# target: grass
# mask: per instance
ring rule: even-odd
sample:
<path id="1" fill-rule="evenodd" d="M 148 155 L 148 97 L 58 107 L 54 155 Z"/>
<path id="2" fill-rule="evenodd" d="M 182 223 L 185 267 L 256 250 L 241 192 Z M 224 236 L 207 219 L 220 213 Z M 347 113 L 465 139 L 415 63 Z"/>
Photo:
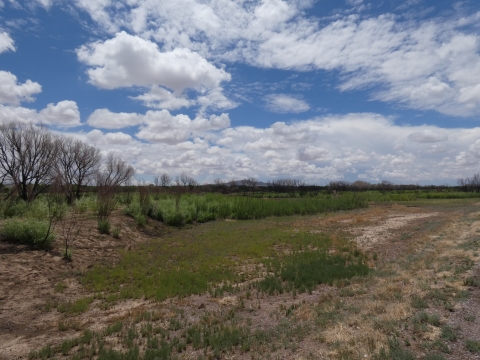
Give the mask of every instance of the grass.
<path id="1" fill-rule="evenodd" d="M 37 246 L 43 248 L 49 248 L 55 240 L 55 236 L 53 232 L 49 232 L 50 225 L 48 221 L 34 219 L 32 218 L 26 219 L 12 218 L 4 221 L 3 228 L 1 232 L 4 240 L 12 243 L 27 244 Z"/>
<path id="2" fill-rule="evenodd" d="M 269 262 L 269 266 L 280 275 L 277 281 L 291 283 L 294 287 L 309 290 L 318 283 L 331 283 L 336 279 L 347 278 L 368 273 L 367 267 L 362 264 L 363 256 L 349 248 L 350 244 L 347 240 L 316 234 L 292 232 L 290 226 L 291 218 L 282 218 L 263 221 L 228 222 L 219 222 L 207 224 L 200 228 L 187 229 L 163 240 L 154 240 L 148 244 L 142 245 L 136 250 L 123 252 L 118 263 L 112 266 L 97 266 L 86 274 L 84 282 L 88 289 L 99 292 L 104 291 L 117 294 L 118 299 L 143 297 L 160 301 L 172 297 L 203 293 L 220 283 L 231 285 L 249 278 L 236 275 L 236 267 L 243 263 L 261 264 L 265 258 L 276 259 Z M 325 251 L 341 247 L 346 251 L 342 256 L 326 256 Z M 278 252 L 278 247 L 295 252 L 289 255 Z M 271 286 L 265 283 L 270 281 L 268 277 L 260 286 Z"/>
<path id="3" fill-rule="evenodd" d="M 476 340 L 468 339 L 467 339 L 465 343 L 467 350 L 472 353 L 480 353 L 480 342 Z"/>
<path id="4" fill-rule="evenodd" d="M 70 315 L 74 315 L 82 313 L 87 311 L 90 305 L 93 301 L 93 297 L 88 297 L 86 298 L 81 298 L 74 301 L 70 301 L 67 303 L 62 304 L 58 305 L 57 310 L 61 313 L 67 314 Z"/>

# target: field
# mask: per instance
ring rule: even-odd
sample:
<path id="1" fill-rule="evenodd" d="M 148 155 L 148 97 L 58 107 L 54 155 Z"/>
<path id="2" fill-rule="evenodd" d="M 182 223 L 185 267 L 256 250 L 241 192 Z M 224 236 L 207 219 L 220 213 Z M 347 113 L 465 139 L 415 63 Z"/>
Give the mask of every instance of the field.
<path id="1" fill-rule="evenodd" d="M 85 198 L 79 204 L 80 211 L 72 215 L 67 208 L 63 220 L 78 223 L 79 235 L 70 246 L 72 261 L 65 261 L 61 235 L 47 250 L 7 241 L 4 229 L 0 245 L 0 359 L 367 359 L 480 359 L 480 200 L 462 195 L 405 195 L 370 193 L 288 199 L 262 199 L 213 195 L 183 195 L 177 203 L 175 197 L 153 196 L 146 200 L 141 195 L 130 198 L 122 195 L 110 218 L 112 234 L 99 234 L 94 199 Z M 44 219 L 49 211 L 41 201 L 28 208 L 21 204 L 9 210 L 14 218 L 0 220 L 2 230 L 16 219 Z"/>

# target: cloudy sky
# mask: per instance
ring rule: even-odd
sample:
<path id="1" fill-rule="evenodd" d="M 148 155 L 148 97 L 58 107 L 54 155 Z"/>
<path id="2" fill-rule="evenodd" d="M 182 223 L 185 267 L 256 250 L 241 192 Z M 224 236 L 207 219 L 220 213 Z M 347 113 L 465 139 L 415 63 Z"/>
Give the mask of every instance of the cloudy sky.
<path id="1" fill-rule="evenodd" d="M 396 183 L 455 184 L 457 179 L 480 171 L 480 3 L 476 0 L 454 1 L 436 0 L 6 0 L 0 0 L 0 124 L 15 121 L 45 124 L 55 131 L 80 138 L 106 152 L 118 153 L 135 166 L 138 178 L 151 180 L 152 176 L 166 172 L 172 176 L 185 173 L 204 183 L 220 177 L 226 180 L 254 177 L 260 180 L 293 177 L 321 185 L 334 180 L 392 181 Z"/>

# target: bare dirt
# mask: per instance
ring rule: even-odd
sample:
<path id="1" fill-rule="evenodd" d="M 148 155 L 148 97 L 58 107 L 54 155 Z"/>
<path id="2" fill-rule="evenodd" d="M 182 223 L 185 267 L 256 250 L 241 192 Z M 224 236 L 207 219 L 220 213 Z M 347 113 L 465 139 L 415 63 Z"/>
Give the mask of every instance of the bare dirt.
<path id="1" fill-rule="evenodd" d="M 59 344 L 65 339 L 78 336 L 86 329 L 97 331 L 103 329 L 119 320 L 130 321 L 136 316 L 146 311 L 156 312 L 158 324 L 164 324 L 181 312 L 186 322 L 193 323 L 206 316 L 223 318 L 234 308 L 240 323 L 249 324 L 256 329 L 272 329 L 286 319 L 286 309 L 293 309 L 287 320 L 301 326 L 311 327 L 295 344 L 287 344 L 257 353 L 234 352 L 222 354 L 222 358 L 239 359 L 264 358 L 266 353 L 278 359 L 328 359 L 335 358 L 370 359 L 383 346 L 387 349 L 387 339 L 393 336 L 401 339 L 402 345 L 420 357 L 428 353 L 437 352 L 449 359 L 480 359 L 480 353 L 469 352 L 464 344 L 467 339 L 480 341 L 480 287 L 464 286 L 463 279 L 469 276 L 480 280 L 480 258 L 477 252 L 459 246 L 476 238 L 480 228 L 477 213 L 471 212 L 476 205 L 444 207 L 440 206 L 412 207 L 393 205 L 372 205 L 367 209 L 320 216 L 303 218 L 292 223 L 292 227 L 313 232 L 326 232 L 348 236 L 356 242 L 360 248 L 378 260 L 371 260 L 371 267 L 386 273 L 353 283 L 345 288 L 320 286 L 313 293 L 247 296 L 246 292 L 215 298 L 208 294 L 180 299 L 171 299 L 162 303 L 140 300 L 123 301 L 105 310 L 97 306 L 95 300 L 87 312 L 67 318 L 57 310 L 48 307 L 93 295 L 85 290 L 80 281 L 82 274 L 97 263 L 113 262 L 118 258 L 119 249 L 127 251 L 153 237 L 162 237 L 171 230 L 156 222 L 140 232 L 132 220 L 118 213 L 113 218 L 113 224 L 122 227 L 120 239 L 98 234 L 95 218 L 83 217 L 80 236 L 73 245 L 74 262 L 65 262 L 62 258 L 62 250 L 60 242 L 49 252 L 41 251 L 0 241 L 0 359 L 26 359 L 31 350 L 37 350 L 46 344 Z M 457 336 L 455 341 L 442 340 L 440 327 L 428 326 L 428 331 L 418 332 L 411 323 L 420 309 L 411 306 L 413 296 L 428 298 L 436 290 L 449 292 L 453 298 L 462 291 L 468 291 L 471 295 L 448 306 L 441 302 L 430 302 L 425 311 L 438 315 L 443 325 L 448 325 L 455 329 Z M 320 312 L 332 312 L 342 315 L 320 326 L 318 320 Z M 455 273 L 467 256 L 475 265 L 461 273 Z M 182 358 L 196 358 L 201 352 L 192 350 L 182 354 Z M 446 348 L 439 345 L 430 345 L 436 341 L 445 344 Z"/>

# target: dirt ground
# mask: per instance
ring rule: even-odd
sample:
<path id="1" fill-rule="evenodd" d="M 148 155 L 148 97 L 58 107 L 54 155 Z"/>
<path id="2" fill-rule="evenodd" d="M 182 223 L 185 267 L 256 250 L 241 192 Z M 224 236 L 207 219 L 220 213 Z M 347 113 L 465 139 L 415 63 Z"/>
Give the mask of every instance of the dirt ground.
<path id="1" fill-rule="evenodd" d="M 93 295 L 85 290 L 79 280 L 82 274 L 97 263 L 116 261 L 119 248 L 128 250 L 154 237 L 165 236 L 170 230 L 158 222 L 139 232 L 132 220 L 118 213 L 113 218 L 113 224 L 122 227 L 120 239 L 98 234 L 95 218 L 82 218 L 81 234 L 73 245 L 75 257 L 73 262 L 64 262 L 60 242 L 47 252 L 10 244 L 0 241 L 0 359 L 26 359 L 31 350 L 37 350 L 47 344 L 60 344 L 64 339 L 80 336 L 85 329 L 99 331 L 121 319 L 127 321 L 146 311 L 154 311 L 158 316 L 157 323 L 164 323 L 180 312 L 192 323 L 205 316 L 224 316 L 232 309 L 238 312 L 239 321 L 260 329 L 268 329 L 280 323 L 285 316 L 285 309 L 294 309 L 289 319 L 309 329 L 294 346 L 284 346 L 252 353 L 231 352 L 223 354 L 221 358 L 246 359 L 272 357 L 282 359 L 366 359 L 374 357 L 391 336 L 399 338 L 404 346 L 420 358 L 428 353 L 441 353 L 446 359 L 480 359 L 480 353 L 470 352 L 465 345 L 466 340 L 480 341 L 480 290 L 478 286 L 466 286 L 463 281 L 468 277 L 480 280 L 480 258 L 477 240 L 480 236 L 480 204 L 443 204 L 425 206 L 373 205 L 366 209 L 295 219 L 291 227 L 315 233 L 326 232 L 350 237 L 368 254 L 376 254 L 369 264 L 378 274 L 343 288 L 320 285 L 313 293 L 250 297 L 243 293 L 214 298 L 208 294 L 180 299 L 171 299 L 161 303 L 142 300 L 123 301 L 107 309 L 102 309 L 93 302 L 88 311 L 68 318 L 56 309 L 51 309 L 54 305 Z M 415 318 L 421 310 L 438 316 L 442 326 L 450 326 L 456 333 L 456 340 L 441 338 L 441 326 L 416 323 Z M 344 314 L 317 329 L 319 308 Z M 182 354 L 182 358 L 195 359 L 200 353 L 193 350 Z M 428 305 L 416 307 L 413 299 L 428 298 Z M 461 268 L 468 259 L 470 266 Z"/>

